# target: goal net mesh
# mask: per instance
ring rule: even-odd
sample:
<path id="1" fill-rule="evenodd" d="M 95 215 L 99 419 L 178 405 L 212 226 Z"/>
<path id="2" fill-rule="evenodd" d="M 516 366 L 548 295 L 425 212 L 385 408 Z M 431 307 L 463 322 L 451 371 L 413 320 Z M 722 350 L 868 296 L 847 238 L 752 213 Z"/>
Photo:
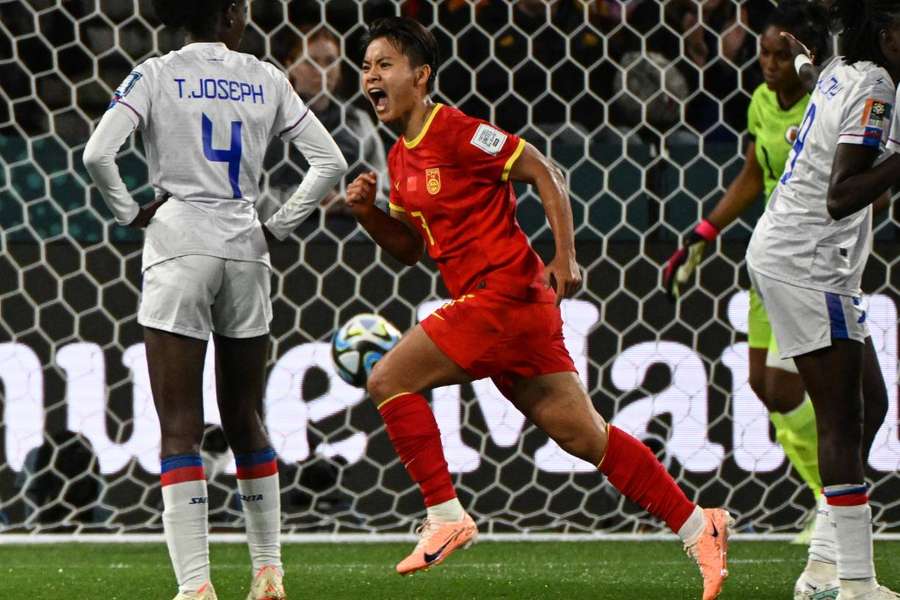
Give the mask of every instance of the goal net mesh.
<path id="1" fill-rule="evenodd" d="M 396 136 L 375 122 L 359 89 L 360 37 L 373 18 L 402 12 L 418 18 L 436 34 L 443 58 L 435 96 L 526 138 L 566 172 L 585 287 L 563 306 L 567 343 L 595 405 L 606 418 L 647 442 L 690 496 L 705 505 L 725 505 L 738 516 L 741 532 L 786 532 L 800 529 L 815 501 L 775 441 L 766 411 L 748 385 L 746 244 L 764 199 L 726 231 L 699 270 L 698 282 L 675 307 L 658 286 L 660 267 L 677 246 L 679 236 L 708 212 L 741 167 L 750 94 L 762 80 L 756 60 L 758 39 L 771 2 L 542 1 L 338 2 L 254 1 L 242 49 L 290 70 L 292 80 L 336 138 L 351 165 L 351 174 L 332 197 L 288 241 L 272 245 L 274 316 L 264 406 L 265 419 L 279 462 L 286 532 L 410 532 L 423 511 L 419 494 L 396 457 L 375 408 L 362 392 L 341 382 L 330 363 L 330 336 L 339 325 L 360 312 L 380 313 L 402 329 L 409 328 L 447 298 L 432 262 L 405 268 L 378 249 L 338 204 L 345 184 L 362 170 L 374 170 L 386 181 L 384 153 Z M 148 0 L 31 0 L 0 3 L 0 529 L 11 532 L 151 532 L 160 530 L 159 433 L 136 309 L 140 291 L 140 233 L 116 226 L 81 164 L 84 145 L 114 91 L 137 63 L 181 46 L 179 35 L 161 26 Z M 639 533 L 659 530 L 660 525 L 617 494 L 593 466 L 569 457 L 524 419 L 488 380 L 434 390 L 430 394 L 459 496 L 486 533 Z M 897 397 L 897 223 L 890 208 L 877 216 L 874 252 L 864 279 L 870 325 L 889 393 L 889 411 L 866 466 L 878 531 L 900 530 L 900 446 Z M 210 521 L 218 531 L 242 526 L 233 461 L 219 424 L 214 370 L 208 356 L 204 385 L 206 433 L 202 449 L 210 484 Z M 266 156 L 263 211 L 287 198 L 307 168 L 301 157 L 277 142 Z M 552 237 L 535 191 L 519 186 L 519 222 L 545 260 L 553 255 Z M 153 199 L 139 134 L 123 146 L 118 163 L 129 188 L 141 203 Z"/>

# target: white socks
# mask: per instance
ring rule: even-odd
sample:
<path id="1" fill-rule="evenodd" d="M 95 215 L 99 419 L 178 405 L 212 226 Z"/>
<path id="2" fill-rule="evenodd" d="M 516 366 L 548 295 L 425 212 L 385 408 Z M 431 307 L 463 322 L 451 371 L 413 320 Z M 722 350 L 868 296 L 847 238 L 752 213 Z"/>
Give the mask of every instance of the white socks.
<path id="1" fill-rule="evenodd" d="M 836 531 L 838 562 L 838 574 L 840 579 L 855 580 L 875 578 L 871 522 L 871 509 L 867 503 L 859 506 L 832 506 L 832 513 Z"/>
<path id="2" fill-rule="evenodd" d="M 427 516 L 429 520 L 436 522 L 458 522 L 464 520 L 465 512 L 458 498 L 455 498 L 433 506 L 427 507 Z"/>
<path id="3" fill-rule="evenodd" d="M 161 478 L 164 509 L 162 518 L 166 540 L 180 592 L 187 593 L 195 591 L 210 580 L 208 541 L 208 524 L 207 487 L 200 455 L 178 455 L 161 460 Z"/>
<path id="4" fill-rule="evenodd" d="M 694 510 L 685 522 L 679 529 L 677 534 L 683 543 L 687 546 L 694 544 L 700 537 L 705 530 L 706 520 L 703 509 L 696 505 Z"/>
<path id="5" fill-rule="evenodd" d="M 236 455 L 238 488 L 244 517 L 248 546 L 254 574 L 265 565 L 276 566 L 283 574 L 283 567 L 281 559 L 280 536 L 281 523 L 280 488 L 275 454 L 271 447 L 254 453 Z"/>
<path id="6" fill-rule="evenodd" d="M 168 547 L 180 592 L 189 593 L 197 590 L 210 579 L 208 540 L 208 520 L 207 487 L 200 455 L 180 455 L 163 459 L 161 465 L 161 478 L 164 507 L 162 518 Z M 281 524 L 280 493 L 275 452 L 269 448 L 254 453 L 236 456 L 238 476 L 238 488 L 244 513 L 248 543 L 254 574 L 263 566 L 271 565 L 283 572 L 279 541 Z"/>
<path id="7" fill-rule="evenodd" d="M 835 543 L 835 529 L 831 514 L 831 508 L 828 504 L 825 495 L 818 497 L 814 527 L 808 550 L 809 560 L 833 565 L 837 564 L 837 551 Z"/>
<path id="8" fill-rule="evenodd" d="M 838 576 L 841 581 L 842 596 L 846 592 L 848 596 L 857 594 L 877 587 L 873 557 L 871 513 L 867 495 L 867 487 L 862 484 L 847 484 L 825 487 L 824 494 L 828 499 L 835 528 Z"/>

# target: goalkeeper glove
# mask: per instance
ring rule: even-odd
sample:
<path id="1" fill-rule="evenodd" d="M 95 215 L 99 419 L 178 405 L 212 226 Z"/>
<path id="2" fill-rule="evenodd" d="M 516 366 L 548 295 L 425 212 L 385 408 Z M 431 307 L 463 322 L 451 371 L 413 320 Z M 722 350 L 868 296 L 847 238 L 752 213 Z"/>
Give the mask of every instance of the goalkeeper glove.
<path id="1" fill-rule="evenodd" d="M 717 236 L 719 232 L 715 225 L 704 219 L 687 235 L 682 246 L 668 260 L 663 271 L 663 285 L 670 300 L 675 301 L 680 297 L 681 287 L 688 283 L 696 267 L 702 259 L 708 242 L 712 242 Z"/>

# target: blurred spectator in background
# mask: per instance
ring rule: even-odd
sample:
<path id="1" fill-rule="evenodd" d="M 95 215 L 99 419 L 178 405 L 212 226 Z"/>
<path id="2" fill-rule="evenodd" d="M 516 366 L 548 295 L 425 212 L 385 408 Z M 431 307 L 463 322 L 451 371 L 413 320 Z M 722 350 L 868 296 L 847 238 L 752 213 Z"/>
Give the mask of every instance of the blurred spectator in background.
<path id="1" fill-rule="evenodd" d="M 616 29 L 609 41 L 609 54 L 623 67 L 622 59 L 633 52 L 657 53 L 680 71 L 691 97 L 685 105 L 683 121 L 707 139 L 733 139 L 746 129 L 746 112 L 751 92 L 761 81 L 761 75 L 755 61 L 757 39 L 753 32 L 758 29 L 773 5 L 767 0 L 749 0 L 740 4 L 729 0 L 707 0 L 700 2 L 693 0 L 633 0 L 625 13 L 620 16 L 628 27 Z"/>
<path id="2" fill-rule="evenodd" d="M 338 97 L 338 90 L 341 86 L 344 75 L 341 53 L 340 39 L 325 26 L 309 30 L 289 49 L 283 62 L 287 65 L 288 77 L 296 92 L 329 131 L 337 143 L 349 165 L 347 177 L 338 189 L 324 198 L 322 204 L 330 215 L 341 215 L 346 213 L 343 202 L 339 202 L 343 195 L 346 183 L 365 171 L 375 171 L 379 176 L 380 192 L 376 200 L 381 206 L 386 206 L 389 193 L 385 148 L 375 124 L 367 112 Z M 305 172 L 309 166 L 299 152 L 291 149 L 289 153 L 290 162 Z M 275 174 L 270 180 L 270 187 L 278 188 L 282 186 L 283 178 Z M 271 206 L 260 207 L 261 212 L 272 210 Z"/>
<path id="3" fill-rule="evenodd" d="M 673 129 L 678 129 L 682 134 L 679 139 L 683 142 L 695 141 L 696 137 L 690 134 L 681 127 L 683 123 L 681 105 L 687 98 L 689 91 L 686 79 L 668 58 L 657 52 L 648 52 L 628 51 L 620 59 L 621 70 L 617 71 L 613 83 L 614 97 L 612 105 L 612 113 L 615 123 L 630 128 L 638 127 L 642 138 L 653 141 L 653 134 L 666 134 Z M 656 132 L 644 131 L 647 126 L 653 128 Z"/>
<path id="4" fill-rule="evenodd" d="M 343 78 L 339 38 L 324 26 L 307 33 L 305 43 L 307 51 L 303 52 L 304 43 L 298 43 L 289 56 L 289 78 L 296 91 L 334 137 L 350 166 L 345 181 L 351 181 L 363 171 L 375 171 L 379 177 L 381 192 L 377 201 L 386 206 L 389 192 L 385 148 L 372 119 L 367 112 L 339 99 L 336 94 Z M 343 211 L 344 202 L 335 202 L 344 192 L 343 182 L 338 193 L 334 193 L 324 201 L 330 208 L 330 213 Z"/>

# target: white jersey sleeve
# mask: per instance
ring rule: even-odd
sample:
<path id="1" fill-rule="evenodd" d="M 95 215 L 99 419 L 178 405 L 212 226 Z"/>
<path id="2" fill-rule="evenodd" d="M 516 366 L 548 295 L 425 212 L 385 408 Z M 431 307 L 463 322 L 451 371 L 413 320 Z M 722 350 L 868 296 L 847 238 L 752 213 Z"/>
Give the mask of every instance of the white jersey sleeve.
<path id="1" fill-rule="evenodd" d="M 302 117 L 298 125 L 292 128 L 296 133 L 292 141 L 311 166 L 301 184 L 284 205 L 266 221 L 266 227 L 280 240 L 284 240 L 318 205 L 321 199 L 334 188 L 347 169 L 348 165 L 340 149 L 332 137 L 314 114 L 310 113 Z"/>
<path id="2" fill-rule="evenodd" d="M 309 113 L 309 109 L 299 97 L 284 74 L 268 63 L 263 63 L 265 68 L 270 71 L 273 79 L 278 96 L 277 111 L 272 130 L 284 141 L 288 142 L 297 135 L 300 125 Z"/>
<path id="3" fill-rule="evenodd" d="M 140 207 L 128 191 L 121 177 L 115 161 L 116 154 L 135 129 L 134 120 L 124 111 L 108 110 L 91 136 L 83 152 L 83 162 L 118 224 L 127 225 L 132 222 L 139 213 Z"/>
<path id="4" fill-rule="evenodd" d="M 335 187 L 347 168 L 347 164 L 338 146 L 325 128 L 299 97 L 284 74 L 273 66 L 265 64 L 265 68 L 270 71 L 279 98 L 273 130 L 283 141 L 293 143 L 311 166 L 301 184 L 284 205 L 266 221 L 266 226 L 277 239 L 283 240 L 317 207 L 320 200 Z"/>
<path id="5" fill-rule="evenodd" d="M 143 128 L 146 124 L 151 108 L 153 77 L 144 76 L 153 69 L 149 62 L 145 62 L 137 67 L 127 76 L 116 90 L 108 108 L 113 109 L 127 114 L 137 128 Z"/>
<path id="6" fill-rule="evenodd" d="M 888 150 L 894 153 L 900 153 L 900 109 L 898 109 L 898 101 L 900 101 L 900 86 L 898 86 L 895 98 L 893 110 L 889 111 L 890 129 L 888 133 L 886 146 Z"/>
<path id="7" fill-rule="evenodd" d="M 894 90 L 892 82 L 883 76 L 872 76 L 865 79 L 843 105 L 838 142 L 840 144 L 854 144 L 868 146 L 878 149 L 887 141 L 890 128 L 890 115 L 894 98 Z"/>

